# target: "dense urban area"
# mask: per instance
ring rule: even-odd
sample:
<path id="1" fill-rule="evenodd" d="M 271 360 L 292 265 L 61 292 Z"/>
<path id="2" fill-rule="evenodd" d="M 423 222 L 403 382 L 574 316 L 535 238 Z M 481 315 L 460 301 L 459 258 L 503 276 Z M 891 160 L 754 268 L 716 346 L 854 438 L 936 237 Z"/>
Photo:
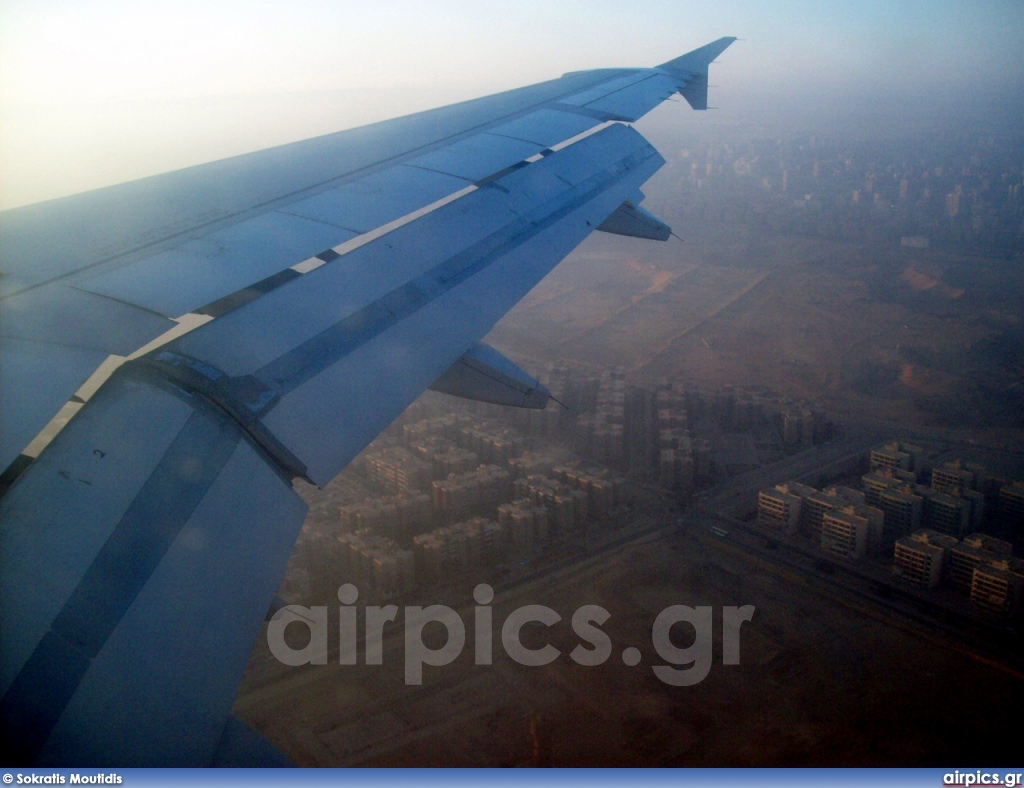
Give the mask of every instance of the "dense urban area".
<path id="1" fill-rule="evenodd" d="M 501 578 L 539 566 L 629 530 L 631 509 L 646 495 L 668 498 L 682 511 L 700 506 L 717 484 L 843 438 L 842 428 L 808 403 L 791 402 L 760 392 L 728 389 L 705 393 L 665 381 L 655 390 L 625 384 L 623 372 L 563 366 L 549 370 L 549 383 L 564 406 L 538 411 L 517 411 L 487 404 L 455 405 L 445 397 L 428 394 L 379 438 L 324 493 L 310 493 L 314 508 L 289 569 L 284 593 L 296 602 L 329 599 L 338 583 L 351 582 L 364 591 L 364 601 L 387 602 L 439 583 L 450 584 L 471 568 L 493 567 Z M 958 458 L 936 461 L 918 446 L 893 440 L 834 465 L 811 470 L 822 489 L 790 479 L 759 490 L 755 507 L 733 507 L 728 517 L 820 550 L 822 558 L 889 567 L 901 581 L 930 591 L 943 583 L 973 603 L 975 612 L 998 624 L 1012 620 L 1024 581 L 1024 561 L 1012 556 L 1024 522 L 1024 480 L 1011 480 L 988 473 L 983 465 Z"/>
<path id="2" fill-rule="evenodd" d="M 978 253 L 1007 260 L 1020 260 L 1024 206 L 1019 139 L 1008 135 L 938 131 L 914 138 L 853 141 L 816 134 L 770 138 L 756 137 L 742 128 L 712 140 L 694 139 L 691 147 L 682 148 L 672 160 L 675 180 L 690 205 L 685 209 L 694 216 L 727 220 L 761 231 L 812 236 L 836 240 L 853 239 L 890 242 L 913 248 L 935 248 Z"/>

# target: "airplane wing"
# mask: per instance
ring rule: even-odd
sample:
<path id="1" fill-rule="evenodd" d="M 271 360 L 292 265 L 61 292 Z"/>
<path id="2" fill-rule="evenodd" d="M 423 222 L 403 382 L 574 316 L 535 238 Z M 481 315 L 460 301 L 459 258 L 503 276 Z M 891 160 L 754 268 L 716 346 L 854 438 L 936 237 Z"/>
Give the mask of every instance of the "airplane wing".
<path id="1" fill-rule="evenodd" d="M 12 762 L 78 765 L 200 765 L 231 759 L 231 744 L 247 739 L 229 713 L 247 656 L 278 585 L 307 508 L 290 485 L 296 477 L 325 485 L 428 386 L 473 399 L 543 408 L 548 392 L 480 339 L 542 278 L 594 229 L 665 240 L 669 229 L 639 207 L 642 185 L 664 161 L 630 123 L 678 91 L 697 109 L 706 108 L 708 64 L 735 39 L 725 38 L 655 68 L 589 71 L 472 101 L 36 205 L 0 213 L 0 468 L 23 469 L 0 501 L 0 722 Z M 20 453 L 108 355 L 127 356 L 193 313 L 214 319 L 119 367 L 31 464 Z"/>

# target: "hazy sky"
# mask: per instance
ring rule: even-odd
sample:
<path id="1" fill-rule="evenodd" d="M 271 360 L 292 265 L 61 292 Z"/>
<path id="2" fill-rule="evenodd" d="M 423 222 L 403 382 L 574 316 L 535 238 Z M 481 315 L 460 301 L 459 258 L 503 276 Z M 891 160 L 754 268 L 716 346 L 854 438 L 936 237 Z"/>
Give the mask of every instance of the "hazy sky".
<path id="1" fill-rule="evenodd" d="M 11 207 L 315 135 L 539 81 L 584 68 L 654 65 L 726 34 L 747 39 L 733 45 L 712 69 L 714 120 L 763 115 L 820 118 L 828 116 L 964 112 L 1015 116 L 1024 92 L 1024 0 L 831 0 L 827 2 L 731 0 L 645 2 L 641 0 L 516 2 L 291 0 L 284 2 L 21 0 L 2 0 L 0 12 L 0 207 Z M 682 123 L 707 123 L 709 118 L 672 104 L 657 111 Z"/>

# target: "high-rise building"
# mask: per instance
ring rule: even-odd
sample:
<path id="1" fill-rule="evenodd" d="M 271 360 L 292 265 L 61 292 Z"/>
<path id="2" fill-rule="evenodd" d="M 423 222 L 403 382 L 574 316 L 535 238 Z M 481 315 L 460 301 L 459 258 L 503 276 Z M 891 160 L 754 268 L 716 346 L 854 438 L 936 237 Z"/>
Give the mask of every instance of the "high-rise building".
<path id="1" fill-rule="evenodd" d="M 856 560 L 863 557 L 867 548 L 869 533 L 869 522 L 867 518 L 855 514 L 851 511 L 832 510 L 824 513 L 821 528 L 821 549 L 842 559 Z"/>
<path id="2" fill-rule="evenodd" d="M 863 518 L 867 521 L 867 549 L 880 548 L 883 534 L 884 514 L 881 509 L 868 504 L 865 492 L 844 486 L 834 486 L 825 487 L 821 494 L 836 502 L 833 511 L 840 511 Z"/>
<path id="3" fill-rule="evenodd" d="M 963 542 L 966 545 L 983 551 L 999 558 L 1012 557 L 1013 547 L 1011 543 L 988 534 L 980 533 L 973 533 L 964 537 Z"/>
<path id="4" fill-rule="evenodd" d="M 864 492 L 845 486 L 837 486 L 833 485 L 825 488 L 821 491 L 826 496 L 839 498 L 846 504 L 862 506 L 867 504 L 866 497 Z"/>
<path id="5" fill-rule="evenodd" d="M 405 538 L 413 534 L 433 527 L 434 511 L 430 496 L 424 493 L 414 493 L 370 499 L 360 502 L 339 507 L 339 512 L 342 531 L 366 530 L 398 539 Z"/>
<path id="6" fill-rule="evenodd" d="M 1012 557 L 1012 547 L 1009 543 L 984 534 L 977 533 L 969 535 L 959 544 L 951 550 L 948 577 L 950 586 L 961 593 L 970 594 L 973 582 L 974 569 L 982 565 L 999 565 Z"/>
<path id="7" fill-rule="evenodd" d="M 498 522 L 505 528 L 512 550 L 517 553 L 529 552 L 535 544 L 545 544 L 548 536 L 547 521 L 547 510 L 543 507 L 535 505 L 526 497 L 503 505 L 498 508 Z"/>
<path id="8" fill-rule="evenodd" d="M 970 523 L 972 531 L 977 531 L 982 527 L 985 517 L 985 494 L 976 490 L 964 490 L 963 497 L 970 505 Z"/>
<path id="9" fill-rule="evenodd" d="M 962 466 L 959 461 L 950 461 L 932 469 L 931 486 L 940 492 L 961 494 L 967 489 L 974 489 L 974 474 Z"/>
<path id="10" fill-rule="evenodd" d="M 907 536 L 896 540 L 894 548 L 893 574 L 912 583 L 928 588 L 935 588 L 939 583 L 941 578 L 945 551 L 941 547 Z"/>
<path id="11" fill-rule="evenodd" d="M 956 217 L 960 211 L 960 200 L 961 194 L 960 187 L 957 187 L 956 191 L 947 193 L 945 200 L 945 206 L 946 212 L 949 217 Z"/>
<path id="12" fill-rule="evenodd" d="M 959 538 L 963 537 L 970 529 L 971 521 L 971 502 L 965 498 L 940 492 L 933 492 L 923 496 L 924 504 L 923 521 L 925 526 L 938 532 Z"/>
<path id="13" fill-rule="evenodd" d="M 548 525 L 552 534 L 559 537 L 584 529 L 590 513 L 588 495 L 584 490 L 575 489 L 562 482 L 543 476 L 531 476 L 525 479 L 517 479 L 515 483 L 516 496 L 520 498 L 529 498 L 534 505 L 544 507 L 548 513 Z"/>
<path id="14" fill-rule="evenodd" d="M 620 483 L 619 477 L 612 476 L 607 469 L 585 469 L 576 465 L 564 465 L 553 468 L 552 474 L 556 480 L 587 494 L 587 515 L 594 519 L 599 519 L 607 515 L 617 504 L 616 496 Z"/>
<path id="15" fill-rule="evenodd" d="M 947 551 L 961 543 L 958 539 L 931 529 L 925 528 L 917 530 L 910 535 L 910 538 L 940 547 Z"/>
<path id="16" fill-rule="evenodd" d="M 801 498 L 779 489 L 766 489 L 760 491 L 758 501 L 758 524 L 778 529 L 787 535 L 793 535 L 799 527 L 801 504 Z"/>
<path id="17" fill-rule="evenodd" d="M 804 502 L 808 497 L 818 493 L 816 488 L 794 481 L 789 481 L 775 485 L 774 489 L 779 492 L 788 494 L 794 496 L 800 500 L 798 519 L 798 525 L 802 527 L 804 516 Z"/>
<path id="18" fill-rule="evenodd" d="M 371 582 L 374 594 L 378 601 L 389 600 L 415 589 L 416 583 L 413 553 L 408 550 L 400 549 L 390 550 L 378 549 L 371 553 L 372 561 Z"/>
<path id="19" fill-rule="evenodd" d="M 482 465 L 473 472 L 451 476 L 444 480 L 432 482 L 433 503 L 436 509 L 444 514 L 450 523 L 476 515 L 491 514 L 499 504 L 512 499 L 513 487 L 511 475 L 507 470 L 495 465 Z"/>
<path id="20" fill-rule="evenodd" d="M 904 536 L 919 527 L 921 518 L 922 500 L 921 496 L 890 487 L 881 493 L 877 506 L 884 514 L 884 538 L 892 540 Z"/>
<path id="21" fill-rule="evenodd" d="M 841 506 L 841 502 L 838 498 L 826 495 L 818 491 L 814 491 L 813 493 L 803 498 L 801 504 L 800 527 L 804 535 L 816 538 L 820 537 L 824 517 L 826 513 Z"/>
<path id="22" fill-rule="evenodd" d="M 781 436 L 785 444 L 792 447 L 811 448 L 814 442 L 816 415 L 810 408 L 795 406 L 784 410 L 781 414 Z"/>
<path id="23" fill-rule="evenodd" d="M 1024 562 L 1011 558 L 997 564 L 981 564 L 974 569 L 970 593 L 972 603 L 986 612 L 1004 617 L 1012 615 L 1018 603 L 1024 583 Z"/>
<path id="24" fill-rule="evenodd" d="M 1019 529 L 1024 528 L 1024 481 L 1016 481 L 1011 484 L 1006 484 L 1001 487 L 999 493 L 999 516 L 1001 520 L 1012 527 Z"/>
<path id="25" fill-rule="evenodd" d="M 365 457 L 365 466 L 368 478 L 382 489 L 395 493 L 412 492 L 424 489 L 430 480 L 430 467 L 403 447 L 393 447 L 372 452 Z"/>
<path id="26" fill-rule="evenodd" d="M 862 476 L 862 484 L 865 496 L 865 502 L 872 506 L 878 506 L 882 494 L 885 490 L 894 488 L 907 492 L 914 492 L 916 475 L 910 471 L 886 469 L 878 469 Z"/>
<path id="27" fill-rule="evenodd" d="M 865 495 L 865 500 L 868 505 L 877 506 L 882 493 L 893 485 L 893 477 L 888 474 L 876 471 L 864 475 L 861 480 Z"/>
<path id="28" fill-rule="evenodd" d="M 694 461 L 689 437 L 684 437 L 679 448 L 662 448 L 659 453 L 659 484 L 666 489 L 685 494 L 691 492 L 694 486 Z M 668 430 L 662 430 L 661 435 L 665 434 Z"/>
<path id="29" fill-rule="evenodd" d="M 361 531 L 342 534 L 337 538 L 340 545 L 339 562 L 344 578 L 367 590 L 368 598 L 380 601 L 390 599 L 413 590 L 416 586 L 417 579 L 411 552 L 403 549 L 391 539 Z"/>
<path id="30" fill-rule="evenodd" d="M 914 445 L 895 441 L 873 448 L 870 453 L 870 470 L 900 470 L 916 472 L 920 470 L 923 452 L 920 447 Z"/>

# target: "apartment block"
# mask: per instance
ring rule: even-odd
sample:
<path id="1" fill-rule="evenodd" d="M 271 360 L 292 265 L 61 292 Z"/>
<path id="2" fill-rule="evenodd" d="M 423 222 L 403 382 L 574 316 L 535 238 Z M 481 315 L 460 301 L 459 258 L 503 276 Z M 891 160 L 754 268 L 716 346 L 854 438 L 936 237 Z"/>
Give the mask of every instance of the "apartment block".
<path id="1" fill-rule="evenodd" d="M 868 518 L 856 515 L 852 511 L 832 510 L 823 514 L 820 543 L 822 550 L 834 556 L 849 560 L 861 559 L 867 551 L 870 527 Z"/>
<path id="2" fill-rule="evenodd" d="M 450 476 L 446 479 L 432 482 L 432 496 L 434 506 L 450 523 L 473 516 L 489 514 L 500 504 L 511 499 L 514 491 L 510 472 L 496 465 L 482 465 L 472 472 Z"/>
<path id="3" fill-rule="evenodd" d="M 799 527 L 801 507 L 801 498 L 779 489 L 765 489 L 760 491 L 758 501 L 758 524 L 778 529 L 787 535 L 793 535 Z"/>
<path id="4" fill-rule="evenodd" d="M 922 506 L 922 497 L 917 495 L 890 487 L 881 493 L 877 506 L 884 514 L 884 527 L 883 536 L 887 539 L 896 539 L 906 535 L 920 526 Z"/>
<path id="5" fill-rule="evenodd" d="M 1024 481 L 1016 481 L 1010 484 L 1005 484 L 1000 488 L 998 498 L 1000 519 L 1012 527 L 1019 529 L 1024 528 Z"/>
<path id="6" fill-rule="evenodd" d="M 1012 543 L 984 533 L 973 533 L 964 537 L 963 542 L 966 545 L 986 552 L 1000 558 L 1012 557 L 1013 549 Z"/>
<path id="7" fill-rule="evenodd" d="M 431 496 L 424 493 L 409 494 L 371 499 L 339 507 L 339 512 L 342 531 L 349 532 L 361 530 L 370 531 L 397 539 L 402 539 L 424 530 L 428 530 L 433 527 L 434 513 Z"/>
<path id="8" fill-rule="evenodd" d="M 549 534 L 548 523 L 548 512 L 545 507 L 536 505 L 528 498 L 523 498 L 501 505 L 498 509 L 498 521 L 503 527 L 508 536 L 508 543 L 512 552 L 519 554 L 528 552 L 536 545 L 547 544 Z"/>
<path id="9" fill-rule="evenodd" d="M 921 448 L 911 444 L 893 441 L 872 449 L 869 456 L 871 470 L 887 470 L 891 471 L 902 470 L 916 473 L 920 470 L 923 453 Z"/>
<path id="10" fill-rule="evenodd" d="M 372 452 L 365 457 L 364 466 L 369 480 L 383 490 L 393 493 L 402 493 L 424 490 L 430 482 L 430 467 L 406 449 L 399 447 L 391 447 Z"/>
<path id="11" fill-rule="evenodd" d="M 551 478 L 543 476 L 531 476 L 524 479 L 516 479 L 515 484 L 516 498 L 527 498 L 536 506 L 544 507 L 548 513 L 548 524 L 553 537 L 561 537 L 584 529 L 589 515 L 589 502 L 587 493 Z"/>
<path id="12" fill-rule="evenodd" d="M 826 495 L 816 490 L 814 493 L 803 498 L 801 509 L 801 529 L 804 535 L 816 538 L 820 536 L 824 516 L 829 511 L 836 508 L 840 503 L 837 498 Z"/>
<path id="13" fill-rule="evenodd" d="M 941 547 L 907 536 L 895 540 L 893 574 L 897 577 L 926 588 L 935 588 L 941 580 L 945 550 Z"/>
<path id="14" fill-rule="evenodd" d="M 952 536 L 960 538 L 969 532 L 971 524 L 971 502 L 960 495 L 952 495 L 941 492 L 931 491 L 923 496 L 923 523 L 928 528 Z"/>
<path id="15" fill-rule="evenodd" d="M 983 565 L 1001 565 L 1012 558 L 1012 544 L 985 534 L 976 533 L 968 536 L 950 552 L 950 565 L 948 575 L 950 587 L 966 595 L 972 592 L 974 569 Z"/>
<path id="16" fill-rule="evenodd" d="M 339 556 L 340 569 L 345 579 L 354 583 L 367 591 L 367 599 L 383 600 L 390 599 L 413 590 L 416 586 L 417 580 L 412 553 L 402 548 L 393 540 L 363 531 L 341 534 L 338 539 L 341 548 Z"/>
<path id="17" fill-rule="evenodd" d="M 932 469 L 931 482 L 932 488 L 941 492 L 960 494 L 966 489 L 974 489 L 974 474 L 961 465 L 960 461 L 950 461 Z"/>
<path id="18" fill-rule="evenodd" d="M 1003 617 L 1012 615 L 1018 603 L 1024 583 L 1024 563 L 1013 558 L 996 564 L 981 564 L 974 569 L 970 593 L 972 603 L 985 612 Z"/>

